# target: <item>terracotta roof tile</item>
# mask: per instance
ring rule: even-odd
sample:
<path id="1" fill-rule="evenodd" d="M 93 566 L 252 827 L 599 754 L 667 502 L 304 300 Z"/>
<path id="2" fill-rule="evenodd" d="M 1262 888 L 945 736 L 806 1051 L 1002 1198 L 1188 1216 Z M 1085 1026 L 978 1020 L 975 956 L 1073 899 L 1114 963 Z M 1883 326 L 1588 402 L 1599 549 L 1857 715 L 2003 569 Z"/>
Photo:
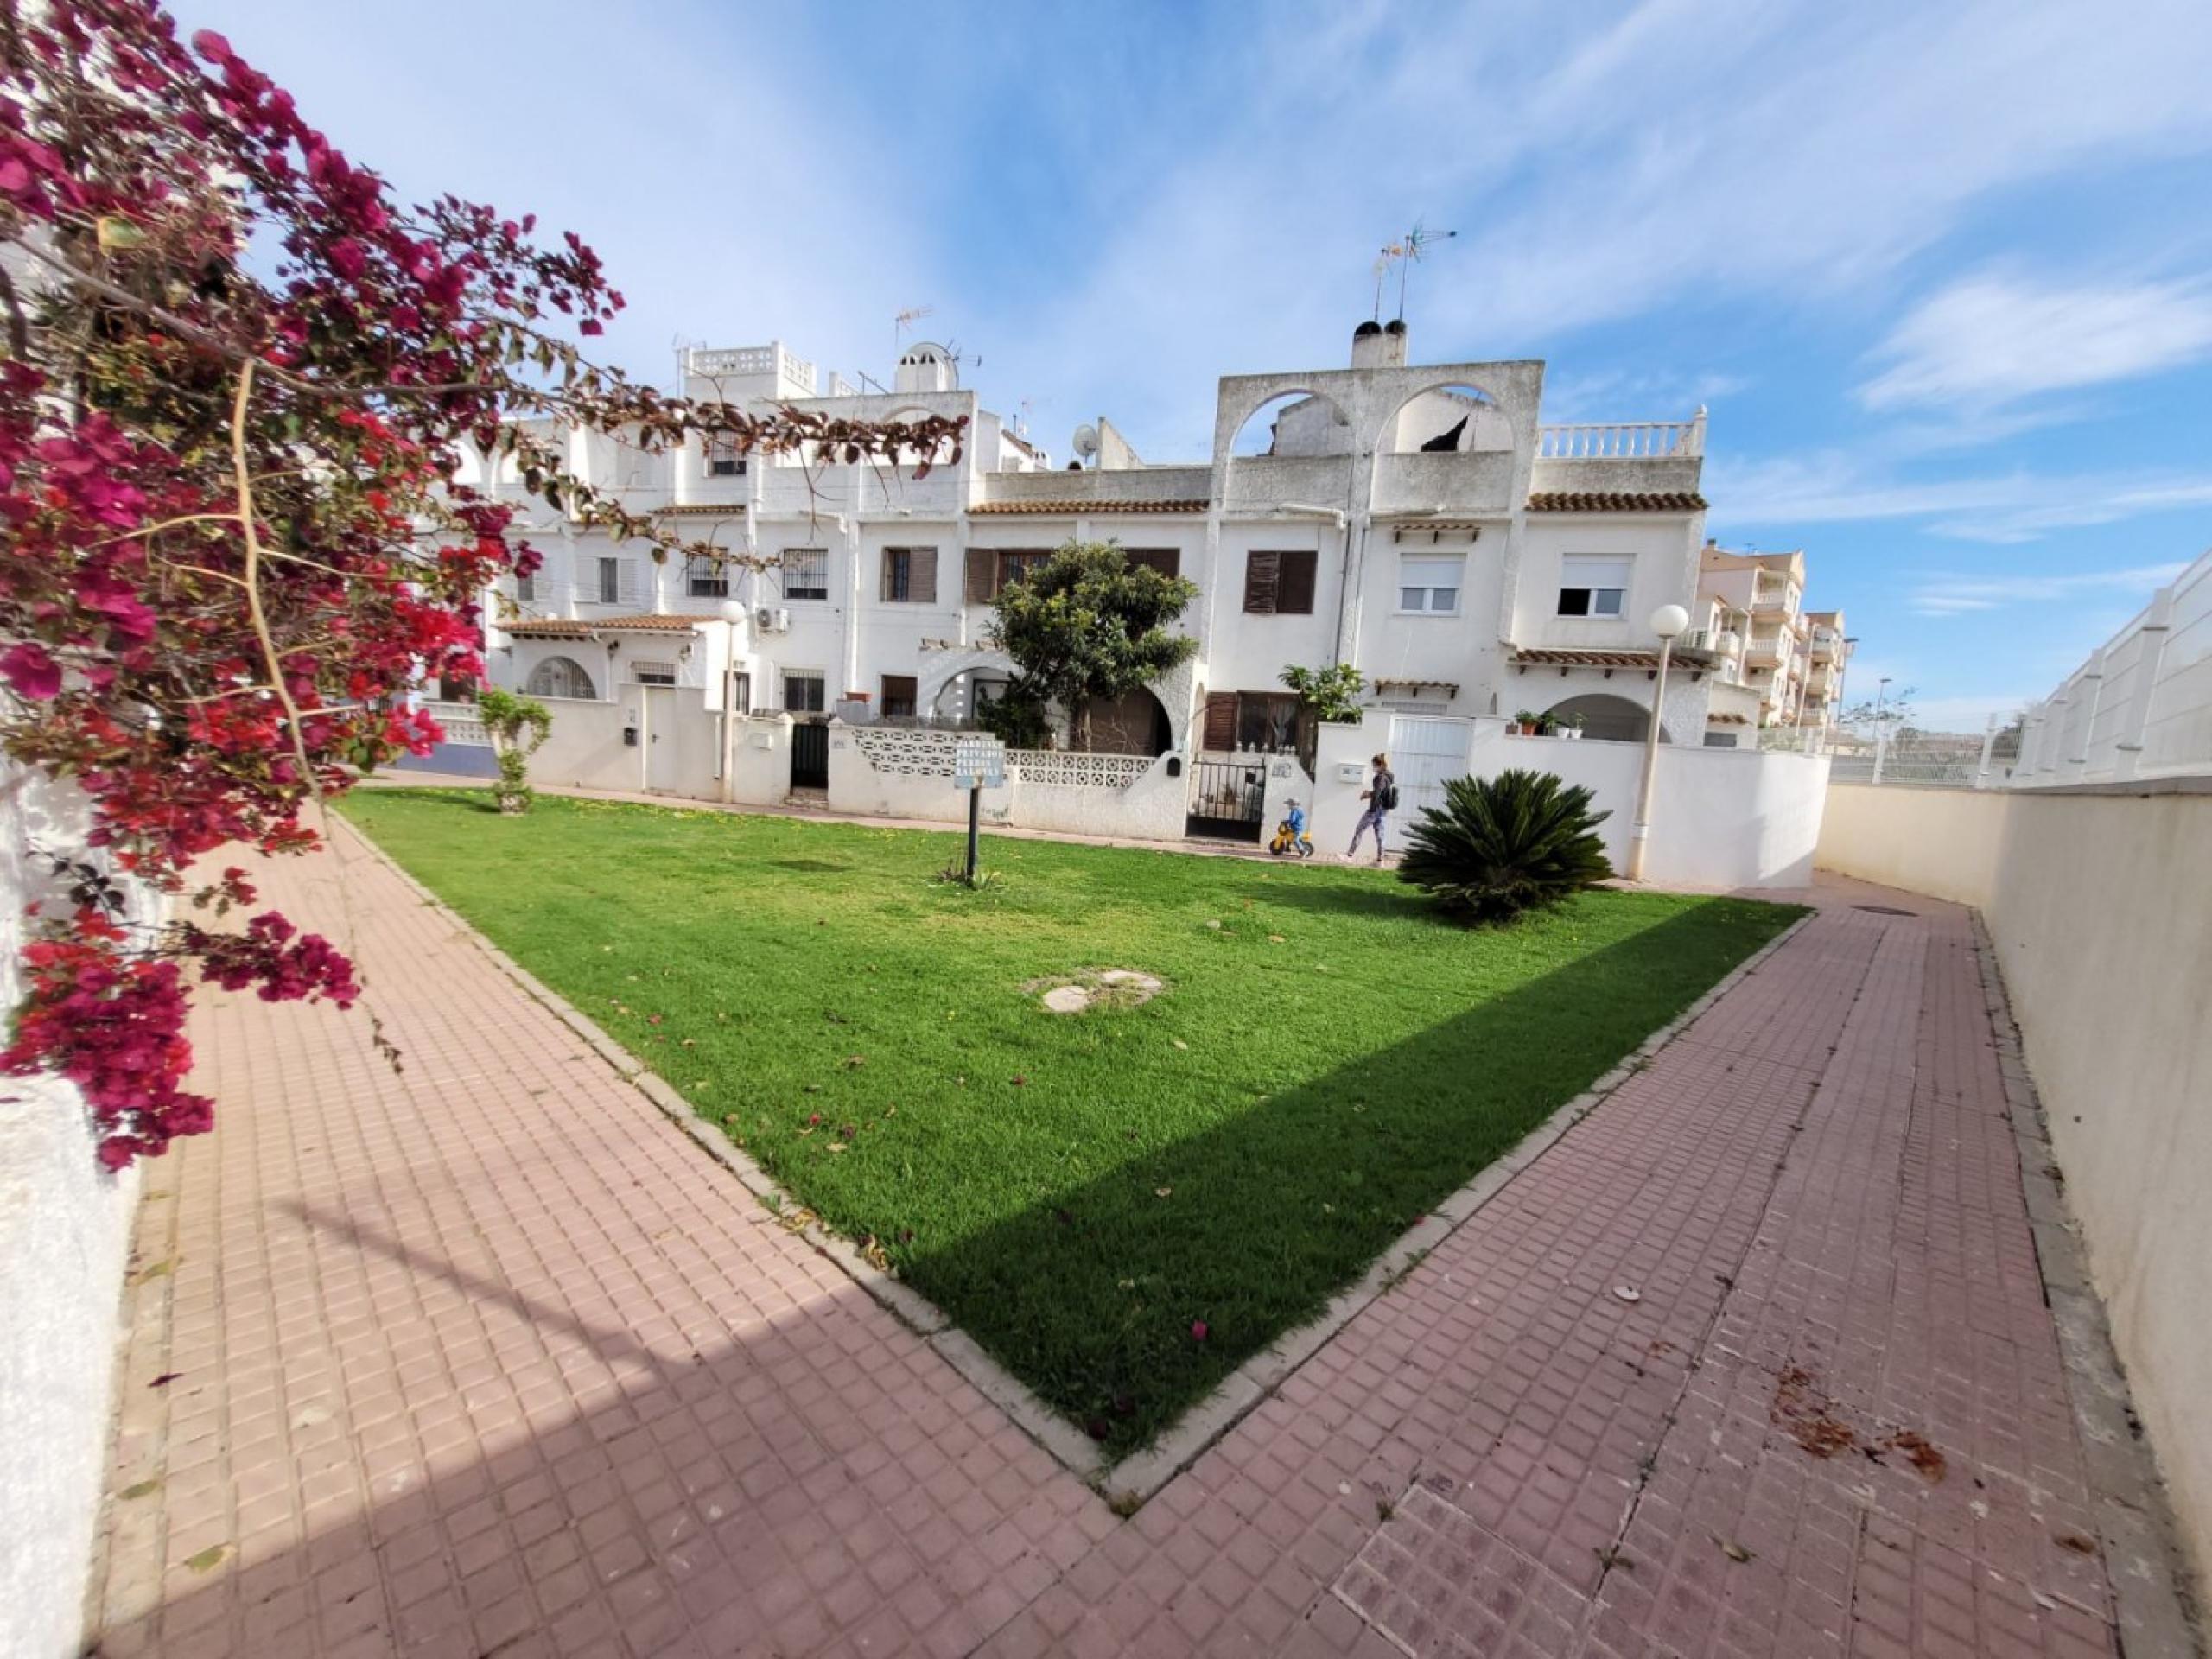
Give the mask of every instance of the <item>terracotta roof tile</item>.
<path id="1" fill-rule="evenodd" d="M 1509 662 L 1511 666 L 1581 666 L 1655 671 L 1659 664 L 1656 649 L 1620 648 L 1521 648 L 1515 651 Z M 1708 668 L 1712 653 L 1693 648 L 1677 646 L 1673 653 L 1673 662 L 1689 671 L 1701 673 Z"/>
<path id="2" fill-rule="evenodd" d="M 637 613 L 591 620 L 535 619 L 500 625 L 510 636 L 523 638 L 583 639 L 604 632 L 690 632 L 703 624 L 722 620 L 716 616 Z"/>
<path id="3" fill-rule="evenodd" d="M 1529 511 L 1572 512 L 1669 512 L 1704 511 L 1708 505 L 1701 494 L 1693 491 L 1639 492 L 1609 492 L 1548 491 L 1532 493 L 1528 502 Z"/>
<path id="4" fill-rule="evenodd" d="M 1130 514 L 1204 514 L 1209 508 L 1205 499 L 1166 499 L 1079 500 L 1053 498 L 1050 499 L 994 501 L 974 504 L 968 509 L 971 515 L 995 516 L 1020 515 L 1063 517 L 1086 516 L 1118 516 Z"/>

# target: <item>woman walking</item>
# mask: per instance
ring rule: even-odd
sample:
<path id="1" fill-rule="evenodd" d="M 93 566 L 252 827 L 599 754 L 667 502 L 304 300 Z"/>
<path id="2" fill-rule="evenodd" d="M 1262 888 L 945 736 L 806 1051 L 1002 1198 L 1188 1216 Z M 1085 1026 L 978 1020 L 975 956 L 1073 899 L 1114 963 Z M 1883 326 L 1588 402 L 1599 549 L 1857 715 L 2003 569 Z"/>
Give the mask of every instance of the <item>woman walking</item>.
<path id="1" fill-rule="evenodd" d="M 1376 753 L 1371 759 L 1374 772 L 1370 788 L 1359 798 L 1368 804 L 1355 829 L 1346 859 L 1357 857 L 1362 835 L 1372 828 L 1376 850 L 1375 862 L 1379 866 L 1383 862 L 1386 815 L 1397 805 L 1398 790 L 1385 753 Z"/>

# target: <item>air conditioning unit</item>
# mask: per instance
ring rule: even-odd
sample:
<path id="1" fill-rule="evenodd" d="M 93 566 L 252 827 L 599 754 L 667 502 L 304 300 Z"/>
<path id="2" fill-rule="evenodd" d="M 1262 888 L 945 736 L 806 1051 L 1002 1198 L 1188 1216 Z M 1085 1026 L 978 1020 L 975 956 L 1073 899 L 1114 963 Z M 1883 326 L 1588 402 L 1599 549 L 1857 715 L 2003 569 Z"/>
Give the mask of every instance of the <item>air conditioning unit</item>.
<path id="1" fill-rule="evenodd" d="M 754 620 L 757 631 L 763 632 L 788 632 L 791 624 L 791 613 L 788 608 L 763 607 L 756 609 Z"/>

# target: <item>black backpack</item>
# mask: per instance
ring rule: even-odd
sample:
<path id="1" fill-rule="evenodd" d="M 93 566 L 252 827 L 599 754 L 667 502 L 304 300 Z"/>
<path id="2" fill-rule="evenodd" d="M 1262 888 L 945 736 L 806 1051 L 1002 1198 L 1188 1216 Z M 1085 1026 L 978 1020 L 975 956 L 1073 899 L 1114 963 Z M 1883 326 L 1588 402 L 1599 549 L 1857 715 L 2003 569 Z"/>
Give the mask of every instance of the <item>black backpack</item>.
<path id="1" fill-rule="evenodd" d="M 1394 779 L 1387 783 L 1381 784 L 1376 793 L 1376 805 L 1383 811 L 1395 810 L 1399 804 L 1399 791 Z"/>

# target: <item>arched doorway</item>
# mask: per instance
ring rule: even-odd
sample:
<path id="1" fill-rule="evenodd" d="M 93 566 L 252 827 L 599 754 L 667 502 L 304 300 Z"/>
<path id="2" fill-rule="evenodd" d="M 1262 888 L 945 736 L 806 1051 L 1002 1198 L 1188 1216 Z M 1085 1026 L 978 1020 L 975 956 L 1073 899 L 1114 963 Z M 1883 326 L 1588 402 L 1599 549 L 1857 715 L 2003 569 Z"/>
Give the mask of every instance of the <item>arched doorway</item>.
<path id="1" fill-rule="evenodd" d="M 1164 706 L 1150 690 L 1141 688 L 1113 701 L 1093 700 L 1090 708 L 1090 747 L 1093 753 L 1157 756 L 1166 752 L 1173 743 L 1172 722 Z"/>
<path id="2" fill-rule="evenodd" d="M 524 689 L 530 696 L 560 699 L 597 700 L 596 688 L 588 673 L 572 659 L 563 656 L 554 656 L 543 660 L 532 669 Z"/>
<path id="3" fill-rule="evenodd" d="M 1547 711 L 1555 721 L 1563 722 L 1580 715 L 1585 739 L 1641 742 L 1647 740 L 1651 715 L 1646 708 L 1626 698 L 1612 694 L 1590 693 L 1567 698 Z M 1672 741 L 1662 723 L 1660 734 L 1662 742 Z"/>

